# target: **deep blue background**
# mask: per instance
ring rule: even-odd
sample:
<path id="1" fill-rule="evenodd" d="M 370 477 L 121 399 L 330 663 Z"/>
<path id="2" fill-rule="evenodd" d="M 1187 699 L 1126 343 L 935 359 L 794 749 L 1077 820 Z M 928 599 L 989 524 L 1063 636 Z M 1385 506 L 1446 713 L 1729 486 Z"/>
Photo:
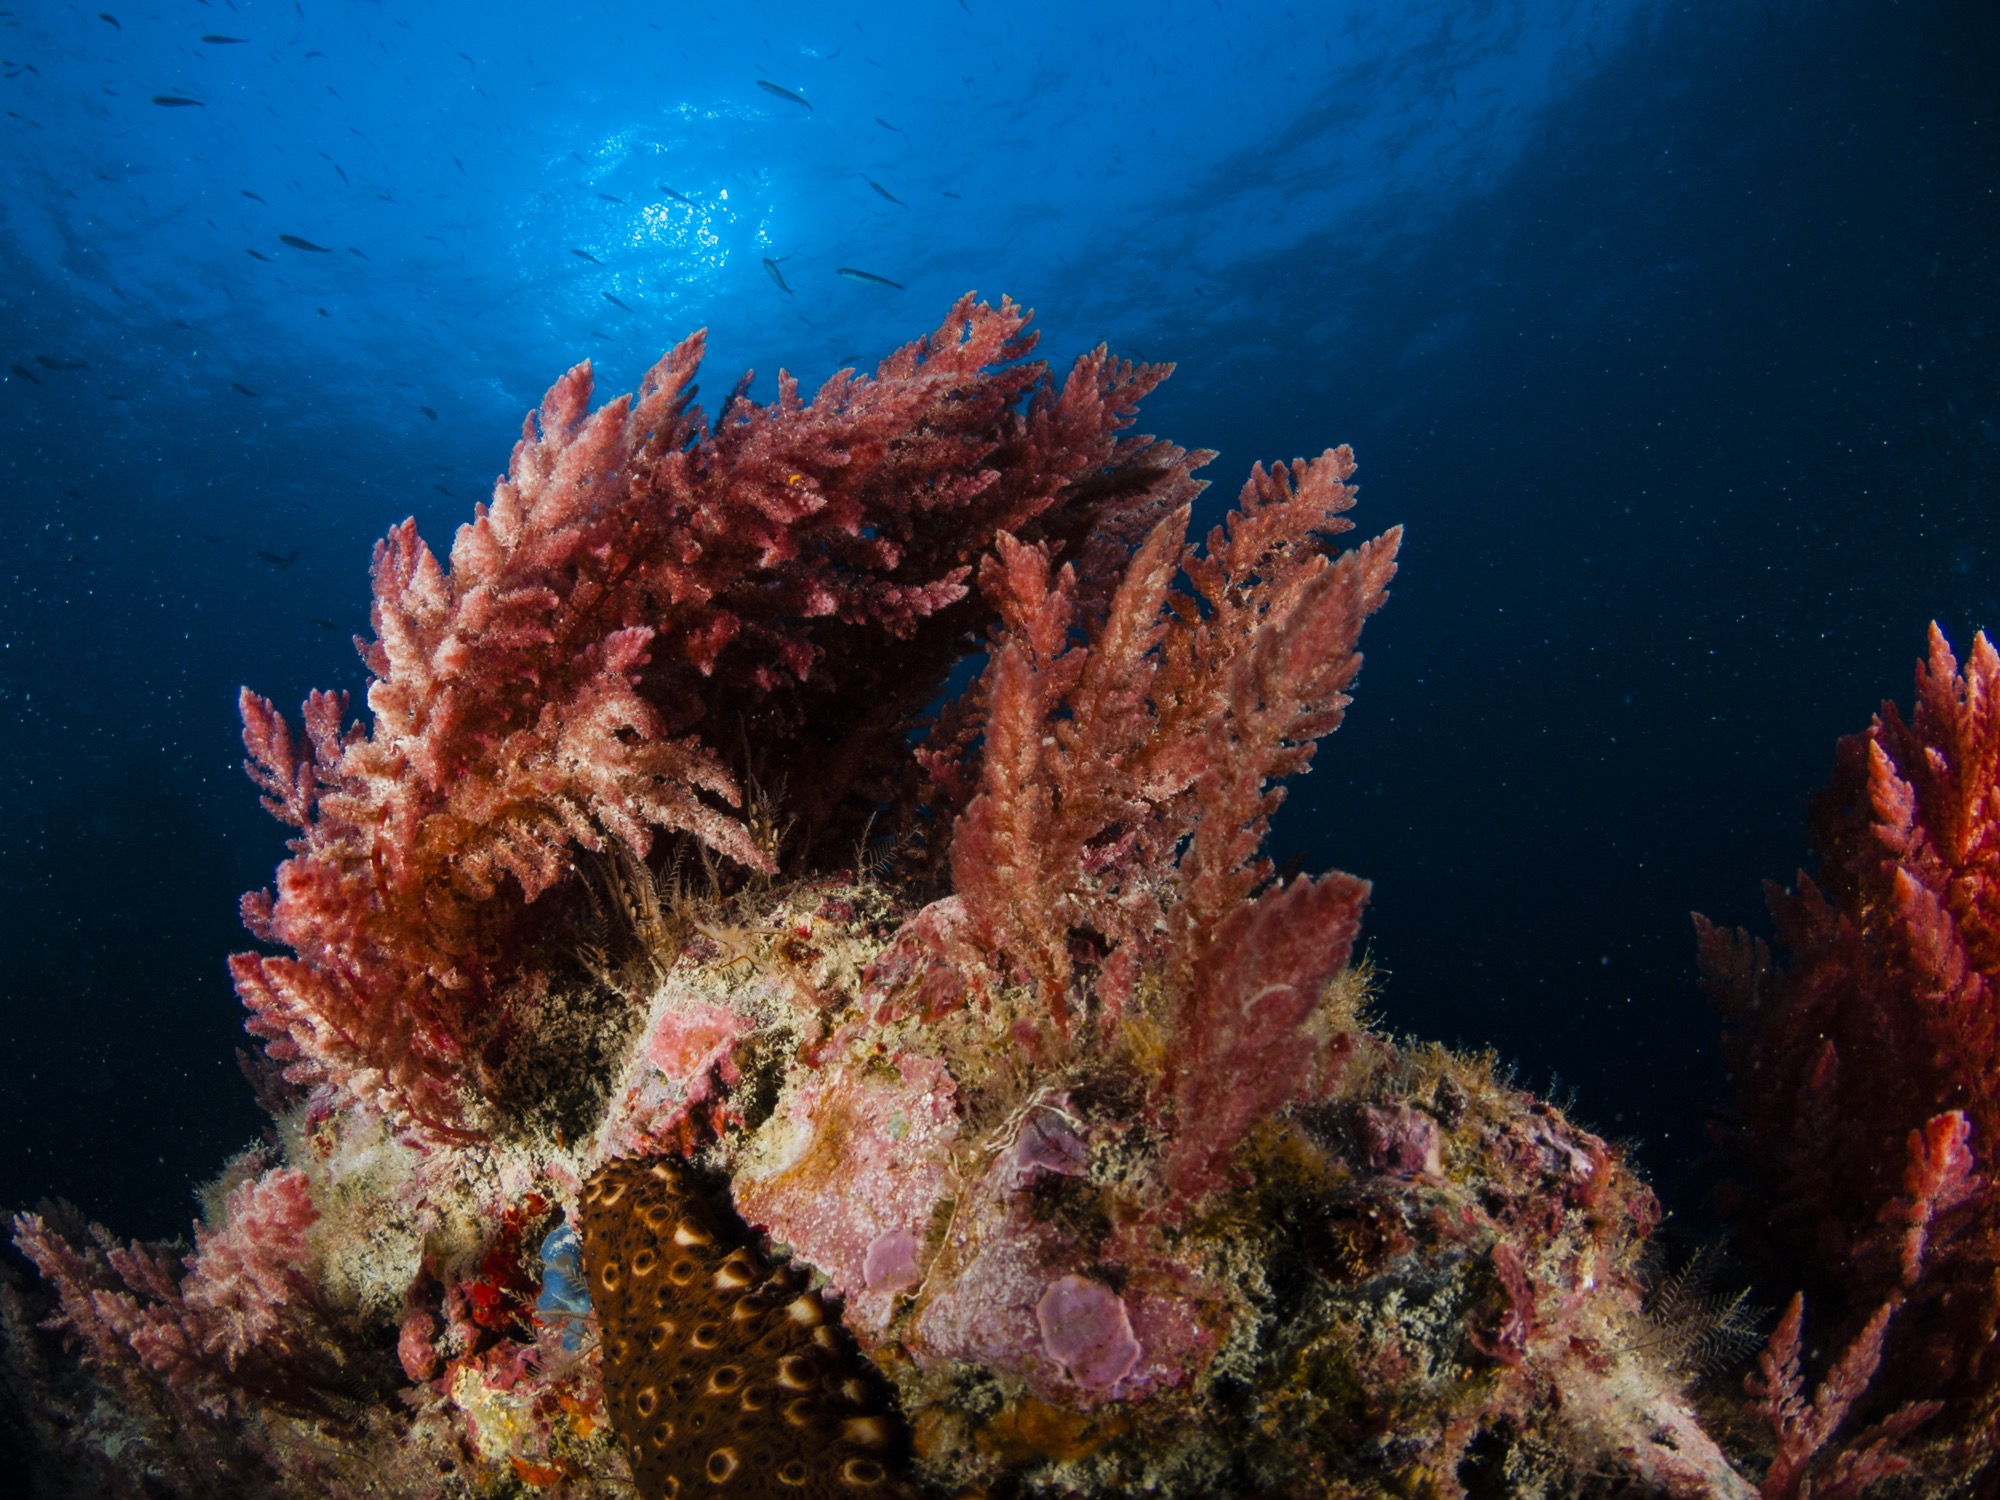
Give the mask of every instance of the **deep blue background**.
<path id="1" fill-rule="evenodd" d="M 1755 921 L 1758 881 L 1805 860 L 1802 799 L 1884 694 L 1903 697 L 1930 618 L 1961 642 L 1995 619 L 2000 487 L 2000 30 L 1988 5 L 1352 4 L 766 5 L 740 26 L 723 9 L 615 4 L 559 24 L 546 7 L 172 1 L 147 10 L 13 2 L 0 39 L 0 367 L 0 487 L 0 1206 L 60 1192 L 128 1234 L 183 1229 L 190 1193 L 260 1122 L 232 1061 L 241 1021 L 224 973 L 238 891 L 266 882 L 283 842 L 240 774 L 233 695 L 246 682 L 290 706 L 311 686 L 356 686 L 370 540 L 412 510 L 440 547 L 501 468 L 523 413 L 569 362 L 592 356 L 609 394 L 693 326 L 712 328 L 711 394 L 747 365 L 818 378 L 927 330 L 965 288 L 1033 305 L 1055 359 L 1096 343 L 1181 365 L 1143 426 L 1221 452 L 1206 521 L 1231 499 L 1248 464 L 1352 441 L 1363 463 L 1362 528 L 1410 527 L 1394 601 L 1369 628 L 1358 702 L 1284 812 L 1275 851 L 1373 878 L 1372 951 L 1389 973 L 1385 1025 L 1499 1051 L 1637 1151 L 1678 1210 L 1699 1218 L 1703 1112 L 1724 1097 L 1709 1015 L 1694 986 L 1688 911 Z M 838 279 L 842 265 L 902 281 L 901 293 Z"/>

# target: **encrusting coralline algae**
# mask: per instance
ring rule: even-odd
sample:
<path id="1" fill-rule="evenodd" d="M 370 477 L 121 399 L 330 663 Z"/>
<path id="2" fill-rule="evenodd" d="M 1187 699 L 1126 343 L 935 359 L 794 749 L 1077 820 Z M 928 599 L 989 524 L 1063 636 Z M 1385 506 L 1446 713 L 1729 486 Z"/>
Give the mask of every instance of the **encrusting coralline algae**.
<path id="1" fill-rule="evenodd" d="M 377 548 L 367 717 L 315 693 L 300 735 L 261 697 L 242 698 L 252 777 L 296 834 L 274 888 L 243 903 L 262 950 L 232 961 L 265 1060 L 252 1071 L 274 1130 L 217 1184 L 191 1254 L 120 1243 L 60 1208 L 16 1220 L 44 1283 L 6 1289 L 13 1386 L 49 1492 L 169 1495 L 1752 1495 L 1758 1489 L 1716 1443 L 1646 1302 L 1657 1202 L 1614 1149 L 1474 1060 L 1372 1030 L 1370 972 L 1353 954 L 1368 886 L 1347 874 L 1280 878 L 1260 849 L 1281 790 L 1346 711 L 1362 624 L 1385 600 L 1400 533 L 1336 551 L 1354 495 L 1348 450 L 1251 474 L 1235 512 L 1197 548 L 1184 539 L 1205 455 L 1128 433 L 1137 401 L 1168 372 L 1087 354 L 1059 387 L 1029 354 L 1025 313 L 963 299 L 937 332 L 804 401 L 788 376 L 767 408 L 733 392 L 710 427 L 692 403 L 699 336 L 670 352 L 634 397 L 588 413 L 589 367 L 566 374 L 527 423 L 506 477 L 440 565 L 407 522 Z M 1839 1495 L 1894 1473 L 1921 1411 L 1873 1447 L 1828 1445 L 1862 1386 L 1802 1394 L 1796 1320 L 1765 1356 L 1783 1493 Z M 954 664 L 982 652 L 970 686 L 936 709 Z"/>

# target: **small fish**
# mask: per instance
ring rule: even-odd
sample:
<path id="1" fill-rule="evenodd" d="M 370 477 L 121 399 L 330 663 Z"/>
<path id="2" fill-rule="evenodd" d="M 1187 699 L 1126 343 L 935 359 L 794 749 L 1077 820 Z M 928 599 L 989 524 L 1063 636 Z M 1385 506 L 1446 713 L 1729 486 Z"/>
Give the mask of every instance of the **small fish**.
<path id="1" fill-rule="evenodd" d="M 327 631 L 337 631 L 341 628 L 334 621 L 321 617 L 310 617 L 312 623 Z"/>
<path id="2" fill-rule="evenodd" d="M 963 195 L 957 192 L 949 190 L 941 190 L 944 197 L 956 200 L 962 200 Z"/>
<path id="3" fill-rule="evenodd" d="M 779 267 L 779 262 L 769 257 L 764 257 L 762 262 L 767 273 L 781 291 L 788 295 L 793 295 L 792 290 L 786 282 Z"/>
<path id="4" fill-rule="evenodd" d="M 189 97 L 174 95 L 161 95 L 153 97 L 152 102 L 159 106 L 170 107 L 205 107 L 203 101 Z"/>
<path id="5" fill-rule="evenodd" d="M 895 133 L 899 133 L 908 134 L 899 128 L 882 118 L 883 117 L 874 117 L 875 123 L 885 129 Z"/>
<path id="6" fill-rule="evenodd" d="M 908 208 L 909 206 L 880 184 L 869 178 L 863 178 L 875 192 L 883 198 L 892 203 Z"/>
<path id="7" fill-rule="evenodd" d="M 259 194 L 247 189 L 239 189 L 240 195 L 260 203 L 266 202 Z"/>
<path id="8" fill-rule="evenodd" d="M 600 294 L 610 303 L 629 313 L 634 312 L 632 308 L 607 291 Z"/>
<path id="9" fill-rule="evenodd" d="M 306 251 L 322 253 L 331 253 L 330 248 L 318 245 L 310 241 L 294 235 L 284 234 L 279 237 L 282 243 L 294 248 Z"/>
<path id="10" fill-rule="evenodd" d="M 323 58 L 328 55 L 322 51 L 316 50 L 311 50 L 302 56 L 307 59 L 318 57 Z"/>
<path id="11" fill-rule="evenodd" d="M 110 24 L 116 29 L 122 30 L 122 26 L 116 17 L 109 13 L 99 12 L 97 18 Z"/>
<path id="12" fill-rule="evenodd" d="M 204 43 L 216 45 L 241 44 L 247 44 L 248 39 L 218 34 L 204 34 L 201 39 Z"/>
<path id="13" fill-rule="evenodd" d="M 455 165 L 462 175 L 468 175 L 460 159 L 453 155 L 451 158 Z"/>
<path id="14" fill-rule="evenodd" d="M 468 54 L 458 50 L 456 54 L 470 64 L 476 67 L 476 60 Z"/>
<path id="15" fill-rule="evenodd" d="M 85 493 L 83 490 L 74 488 L 64 488 L 62 492 L 65 496 L 76 499 L 81 499 L 85 498 Z"/>
<path id="16" fill-rule="evenodd" d="M 275 261 L 270 257 L 254 249 L 246 249 L 246 254 L 263 262 L 275 264 Z"/>
<path id="17" fill-rule="evenodd" d="M 350 245 L 347 249 L 349 253 L 365 260 L 369 259 L 364 252 Z"/>
<path id="18" fill-rule="evenodd" d="M 301 549 L 295 547 L 291 552 L 281 555 L 265 549 L 258 549 L 255 554 L 260 559 L 275 567 L 282 569 L 289 568 L 298 558 Z"/>
<path id="19" fill-rule="evenodd" d="M 338 163 L 332 163 L 334 169 L 344 183 L 350 183 L 348 176 Z"/>
<path id="20" fill-rule="evenodd" d="M 841 267 L 836 270 L 837 275 L 861 284 L 900 290 L 905 289 L 901 284 L 867 271 L 848 267 Z"/>
<path id="21" fill-rule="evenodd" d="M 766 92 L 804 107 L 809 112 L 813 109 L 810 101 L 793 91 L 771 82 L 759 78 L 758 86 Z"/>
<path id="22" fill-rule="evenodd" d="M 245 397 L 258 398 L 261 394 L 238 382 L 232 382 L 232 388 Z"/>
<path id="23" fill-rule="evenodd" d="M 690 197 L 664 184 L 658 184 L 659 190 L 668 196 L 691 207 L 697 206 Z"/>
<path id="24" fill-rule="evenodd" d="M 434 422 L 439 420 L 438 415 L 433 409 L 427 406 L 419 406 L 419 411 Z"/>
<path id="25" fill-rule="evenodd" d="M 330 318 L 330 314 L 323 306 L 316 309 L 317 315 L 324 318 Z"/>
<path id="26" fill-rule="evenodd" d="M 433 481 L 433 488 L 447 497 L 455 498 L 455 493 L 440 483 Z"/>
<path id="27" fill-rule="evenodd" d="M 582 249 L 571 247 L 571 253 L 576 256 L 601 267 L 604 263 L 588 252 Z"/>
<path id="28" fill-rule="evenodd" d="M 37 385 L 41 385 L 43 381 L 30 370 L 17 363 L 10 365 L 11 371 L 17 376 Z"/>
<path id="29" fill-rule="evenodd" d="M 36 363 L 47 369 L 55 371 L 69 371 L 84 370 L 90 368 L 87 362 L 64 360 L 39 354 L 35 356 Z"/>
<path id="30" fill-rule="evenodd" d="M 596 192 L 595 196 L 600 199 L 614 204 L 623 205 L 624 200 L 609 194 L 601 192 Z"/>

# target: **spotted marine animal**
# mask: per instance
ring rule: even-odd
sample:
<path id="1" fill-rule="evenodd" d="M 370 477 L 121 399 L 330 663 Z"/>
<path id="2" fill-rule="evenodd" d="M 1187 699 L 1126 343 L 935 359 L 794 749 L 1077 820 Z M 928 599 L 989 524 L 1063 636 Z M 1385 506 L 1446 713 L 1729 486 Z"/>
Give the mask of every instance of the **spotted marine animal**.
<path id="1" fill-rule="evenodd" d="M 589 1180 L 582 1198 L 582 1247 L 588 1285 L 602 1334 L 603 1380 L 612 1421 L 626 1449 L 643 1500 L 684 1500 L 690 1496 L 877 1497 L 912 1500 L 920 1493 L 899 1471 L 900 1422 L 882 1399 L 868 1367 L 796 1274 L 770 1263 L 705 1202 L 680 1163 L 664 1159 L 612 1162 Z"/>

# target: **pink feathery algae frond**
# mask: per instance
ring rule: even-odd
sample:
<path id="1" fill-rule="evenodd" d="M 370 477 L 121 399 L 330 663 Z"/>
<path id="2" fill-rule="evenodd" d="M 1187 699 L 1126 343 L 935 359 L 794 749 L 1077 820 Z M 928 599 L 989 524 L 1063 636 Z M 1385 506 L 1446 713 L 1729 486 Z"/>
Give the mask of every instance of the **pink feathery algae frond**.
<path id="1" fill-rule="evenodd" d="M 1369 884 L 1339 872 L 1251 895 L 1272 876 L 1269 861 L 1259 853 L 1282 791 L 1270 783 L 1307 768 L 1317 738 L 1339 726 L 1361 661 L 1355 647 L 1363 622 L 1385 601 L 1400 535 L 1398 529 L 1345 554 L 1297 588 L 1281 610 L 1257 618 L 1244 611 L 1253 639 L 1229 663 L 1227 701 L 1203 726 L 1204 761 L 1194 786 L 1197 820 L 1179 871 L 1180 898 L 1168 918 L 1178 965 L 1169 974 L 1169 993 L 1177 996 L 1172 1061 L 1157 1097 L 1171 1100 L 1177 1133 L 1165 1171 L 1174 1198 L 1186 1202 L 1219 1183 L 1218 1170 L 1244 1131 L 1296 1094 L 1318 1059 L 1301 1030 L 1326 984 L 1348 963 Z"/>
<path id="2" fill-rule="evenodd" d="M 952 852 L 954 886 L 993 944 L 1031 973 L 1060 1030 L 1066 1028 L 1070 928 L 1087 925 L 1109 940 L 1124 941 L 1155 923 L 1120 910 L 1116 890 L 1099 879 L 1092 847 L 1115 829 L 1133 839 L 1145 837 L 1149 814 L 1130 763 L 1152 734 L 1153 719 L 1147 700 L 1162 605 L 1187 515 L 1183 509 L 1159 523 L 1129 567 L 1100 631 L 1088 647 L 1069 644 L 1077 576 L 1068 568 L 1051 585 L 1045 553 L 1003 536 L 981 574 L 998 607 L 1006 632 L 985 681 L 983 790 L 960 820 Z"/>
<path id="3" fill-rule="evenodd" d="M 199 1230 L 180 1296 L 200 1330 L 201 1348 L 235 1368 L 253 1349 L 269 1353 L 290 1334 L 296 1303 L 311 1300 L 305 1272 L 310 1256 L 306 1233 L 320 1216 L 311 1201 L 304 1172 L 276 1169 L 240 1184 L 227 1196 L 222 1227 L 214 1231 Z"/>
<path id="4" fill-rule="evenodd" d="M 1353 504 L 1351 453 L 1343 449 L 1289 469 L 1254 470 L 1235 517 L 1210 535 L 1207 555 L 1179 545 L 1185 512 L 1165 517 L 1132 559 L 1087 646 L 1070 638 L 1082 611 L 1076 574 L 1050 575 L 1047 558 L 1004 539 L 980 577 L 1005 626 L 987 672 L 973 690 L 986 736 L 979 789 L 961 824 L 952 859 L 954 885 L 997 945 L 1027 966 L 1060 1021 L 1069 927 L 1088 927 L 1113 946 L 1157 929 L 1162 906 L 1176 902 L 1182 949 L 1191 951 L 1269 872 L 1251 862 L 1278 796 L 1266 783 L 1306 768 L 1314 739 L 1336 728 L 1360 657 L 1352 649 L 1361 623 L 1386 597 L 1399 531 L 1333 561 L 1318 539 L 1348 527 L 1338 514 Z M 1195 583 L 1199 599 L 1169 592 L 1176 567 Z M 1177 849 L 1191 832 L 1196 842 L 1176 869 Z"/>
<path id="5" fill-rule="evenodd" d="M 1974 1202 L 1984 1182 L 1973 1172 L 1974 1157 L 1970 1147 L 1971 1125 L 1963 1113 L 1954 1111 L 1938 1116 L 1908 1135 L 1902 1193 L 1885 1204 L 1877 1215 L 1905 1291 L 1916 1288 L 1927 1260 L 1953 1230 L 1965 1227 L 1955 1211 Z"/>
<path id="6" fill-rule="evenodd" d="M 1738 1098 L 1728 1137 L 1747 1169 L 1732 1203 L 1750 1240 L 1856 1310 L 1883 1304 L 1892 1293 L 1908 1300 L 1887 1343 L 1878 1397 L 1946 1398 L 1956 1419 L 1984 1422 L 2000 1411 L 2000 1279 L 2000 1200 L 1991 1153 L 2000 1133 L 2000 666 L 2000 657 L 1982 633 L 1962 670 L 1934 625 L 1909 718 L 1886 702 L 1868 730 L 1839 742 L 1832 779 L 1813 801 L 1812 832 L 1821 867 L 1789 892 L 1767 885 L 1767 900 L 1787 961 L 1780 966 L 1761 943 L 1696 920 L 1706 985 L 1731 1027 L 1724 1043 Z"/>
<path id="7" fill-rule="evenodd" d="M 958 821 L 951 853 L 952 882 L 976 937 L 1003 968 L 1031 981 L 1062 1039 L 1078 998 L 1094 997 L 1102 1024 L 1114 1025 L 1142 969 L 1161 974 L 1171 1046 L 1154 1105 L 1176 1131 L 1163 1171 L 1171 1196 L 1186 1202 L 1220 1185 L 1222 1164 L 1249 1128 L 1296 1095 L 1318 1057 L 1303 1029 L 1329 980 L 1347 964 L 1368 886 L 1342 874 L 1265 891 L 1272 871 L 1259 851 L 1282 792 L 1271 783 L 1308 767 L 1315 740 L 1339 725 L 1361 659 L 1355 647 L 1362 624 L 1387 597 L 1399 531 L 1331 559 L 1322 539 L 1345 528 L 1353 460 L 1345 448 L 1287 469 L 1254 470 L 1238 513 L 1210 535 L 1206 554 L 1182 546 L 1185 510 L 1159 520 L 1093 623 L 1087 620 L 1076 570 L 1053 573 L 1045 550 L 1002 537 L 979 578 L 1002 623 L 986 673 L 970 692 L 984 736 L 977 790 Z M 1171 591 L 1177 569 L 1195 584 L 1194 596 Z"/>
<path id="8" fill-rule="evenodd" d="M 1170 1101 L 1175 1132 L 1161 1173 L 1173 1200 L 1190 1203 L 1221 1184 L 1228 1154 L 1250 1128 L 1296 1096 L 1312 1070 L 1317 1050 L 1300 1034 L 1326 983 L 1347 965 L 1369 889 L 1366 881 L 1337 872 L 1317 879 L 1298 879 L 1230 912 L 1197 957 L 1180 1011 L 1174 1066 L 1162 1091 Z"/>
<path id="9" fill-rule="evenodd" d="M 1893 1299 L 1881 1305 L 1834 1362 L 1807 1400 L 1801 1363 L 1804 1298 L 1795 1294 L 1744 1385 L 1775 1438 L 1776 1451 L 1759 1489 L 1760 1500 L 1789 1500 L 1808 1494 L 1822 1500 L 1851 1500 L 1878 1480 L 1890 1478 L 1910 1467 L 1901 1450 L 1903 1440 L 1938 1413 L 1939 1402 L 1907 1403 L 1833 1451 L 1828 1447 L 1858 1400 L 1868 1392 L 1881 1360 L 1884 1338 L 1900 1303 Z"/>
<path id="10" fill-rule="evenodd" d="M 217 1423 L 242 1406 L 261 1403 L 316 1416 L 330 1415 L 355 1388 L 356 1372 L 313 1287 L 307 1232 L 317 1219 L 302 1171 L 280 1168 L 246 1180 L 229 1193 L 217 1227 L 197 1230 L 196 1249 L 185 1260 L 168 1245 L 121 1245 L 99 1226 L 58 1228 L 40 1214 L 20 1215 L 13 1224 L 15 1242 L 55 1291 L 59 1310 L 47 1325 L 79 1340 L 91 1364 L 139 1408 L 169 1415 L 174 1425 Z"/>
<path id="11" fill-rule="evenodd" d="M 1133 539 L 1201 489 L 1191 472 L 1209 456 L 1126 433 L 1138 402 L 1168 371 L 1085 355 L 1058 390 L 1028 354 L 1027 313 L 963 298 L 937 331 L 898 350 L 871 377 L 839 372 L 808 402 L 787 374 L 769 407 L 732 393 L 711 429 L 692 399 L 703 336 L 685 340 L 648 373 L 638 393 L 590 411 L 590 366 L 570 369 L 526 420 L 505 476 L 441 563 L 406 521 L 376 547 L 367 723 L 343 726 L 344 698 L 308 699 L 304 745 L 269 703 L 246 690 L 242 702 L 250 771 L 272 811 L 301 830 L 273 891 L 244 899 L 246 925 L 294 957 L 240 954 L 232 965 L 251 1023 L 294 1082 L 327 1081 L 437 1135 L 457 1140 L 486 1127 L 487 1081 L 522 1040 L 511 997 L 531 986 L 536 926 L 525 908 L 569 876 L 574 852 L 623 845 L 644 858 L 659 831 L 692 838 L 743 870 L 774 872 L 777 856 L 741 816 L 741 771 L 786 786 L 781 818 L 797 826 L 786 856 L 803 869 L 819 849 L 845 851 L 877 805 L 917 802 L 906 745 L 923 706 L 991 614 L 967 581 L 1003 529 L 1070 569 L 1085 604 L 1102 596 Z M 941 848 L 960 801 L 928 795 L 933 842 Z"/>
<path id="12" fill-rule="evenodd" d="M 1363 622 L 1385 601 L 1402 532 L 1396 528 L 1310 573 L 1276 609 L 1260 614 L 1247 608 L 1236 615 L 1237 630 L 1248 639 L 1229 655 L 1224 703 L 1203 725 L 1202 753 L 1194 788 L 1199 814 L 1182 868 L 1183 901 L 1176 911 L 1177 942 L 1184 952 L 1197 952 L 1250 891 L 1270 877 L 1269 863 L 1257 855 L 1283 792 L 1269 783 L 1307 769 L 1317 740 L 1340 724 L 1362 659 L 1355 648 Z"/>
<path id="13" fill-rule="evenodd" d="M 129 1386 L 143 1366 L 129 1340 L 139 1322 L 140 1297 L 156 1303 L 176 1300 L 179 1256 L 171 1246 L 138 1244 L 122 1247 L 101 1226 L 59 1225 L 48 1222 L 51 1211 L 46 1204 L 43 1212 L 17 1215 L 11 1224 L 15 1246 L 31 1261 L 57 1296 L 59 1310 L 46 1326 L 64 1331 L 79 1341 L 89 1361 L 109 1377 Z"/>

